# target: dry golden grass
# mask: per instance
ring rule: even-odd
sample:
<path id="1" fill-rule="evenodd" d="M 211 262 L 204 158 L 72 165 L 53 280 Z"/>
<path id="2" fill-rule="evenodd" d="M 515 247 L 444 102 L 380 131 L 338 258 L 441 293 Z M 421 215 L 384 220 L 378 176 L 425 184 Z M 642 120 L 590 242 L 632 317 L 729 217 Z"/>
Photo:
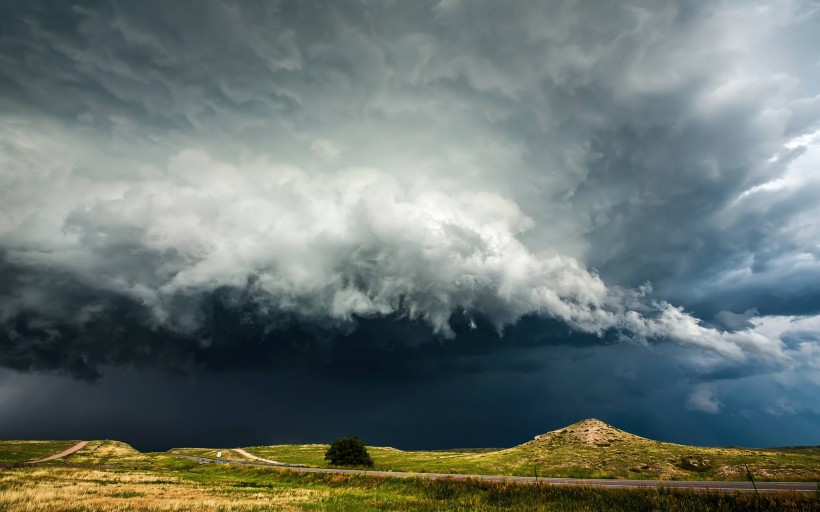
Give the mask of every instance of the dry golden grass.
<path id="1" fill-rule="evenodd" d="M 205 485 L 170 475 L 135 471 L 126 472 L 79 468 L 51 468 L 18 468 L 0 472 L 0 510 L 11 510 L 23 512 L 112 511 L 147 511 L 151 512 L 193 510 L 211 511 L 300 510 L 299 504 L 321 500 L 327 493 L 311 489 L 298 488 L 266 489 L 264 493 L 254 489 L 222 488 Z"/>
<path id="2" fill-rule="evenodd" d="M 91 442 L 82 449 L 67 458 L 68 462 L 74 464 L 87 464 L 91 465 L 104 464 L 121 464 L 132 465 L 142 463 L 146 463 L 150 461 L 150 457 L 138 451 L 126 443 L 110 440 L 97 440 Z"/>
<path id="3" fill-rule="evenodd" d="M 432 510 L 444 512 L 496 512 L 503 510 L 542 512 L 565 512 L 579 510 L 592 510 L 604 512 L 633 512 L 637 510 L 658 510 L 740 512 L 768 512 L 772 510 L 817 512 L 819 502 L 815 493 L 780 492 L 757 495 L 750 493 L 701 493 L 683 490 L 627 489 L 599 489 L 583 486 L 522 485 L 496 482 L 382 478 L 360 475 L 301 473 L 280 469 L 206 464 L 156 455 L 150 468 L 113 469 L 55 466 L 17 467 L 0 471 L 0 511 L 48 512 L 133 511 L 161 512 L 182 510 L 244 512 L 278 510 L 353 512 L 363 510 L 386 510 L 398 512 L 426 512 Z"/>

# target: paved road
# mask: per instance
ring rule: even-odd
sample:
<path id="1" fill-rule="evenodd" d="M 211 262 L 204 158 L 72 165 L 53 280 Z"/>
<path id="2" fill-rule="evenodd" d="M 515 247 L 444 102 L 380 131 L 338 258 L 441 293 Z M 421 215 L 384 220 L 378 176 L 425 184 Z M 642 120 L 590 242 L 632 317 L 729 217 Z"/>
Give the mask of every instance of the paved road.
<path id="1" fill-rule="evenodd" d="M 31 460 L 23 462 L 22 464 L 34 464 L 53 460 L 68 456 L 78 451 L 87 445 L 90 441 L 82 441 L 67 449 L 60 452 L 41 459 Z"/>
<path id="2" fill-rule="evenodd" d="M 698 490 L 742 491 L 755 492 L 751 482 L 733 481 L 698 481 L 644 480 L 588 479 L 558 478 L 540 478 L 517 476 L 479 475 L 398 472 L 355 470 L 316 468 L 282 463 L 267 463 L 259 461 L 231 461 L 180 455 L 174 456 L 205 463 L 228 464 L 268 467 L 283 467 L 296 471 L 316 473 L 357 474 L 385 477 L 405 477 L 460 480 L 469 479 L 500 482 L 513 482 L 523 484 L 531 484 L 540 483 L 554 485 L 585 485 L 593 487 L 614 488 L 676 488 Z M 757 488 L 760 492 L 789 490 L 807 492 L 817 492 L 817 483 L 809 482 L 756 482 Z"/>

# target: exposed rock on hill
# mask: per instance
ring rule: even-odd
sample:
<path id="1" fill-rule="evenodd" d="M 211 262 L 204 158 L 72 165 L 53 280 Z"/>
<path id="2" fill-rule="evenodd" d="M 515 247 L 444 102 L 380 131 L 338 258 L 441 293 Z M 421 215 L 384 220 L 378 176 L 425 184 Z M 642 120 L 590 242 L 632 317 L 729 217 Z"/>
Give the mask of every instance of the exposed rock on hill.
<path id="1" fill-rule="evenodd" d="M 644 438 L 628 433 L 596 419 L 587 419 L 563 428 L 552 431 L 536 436 L 534 441 L 540 443 L 556 443 L 565 444 L 570 443 L 591 446 L 609 446 L 614 442 L 636 441 L 638 440 L 649 441 Z"/>

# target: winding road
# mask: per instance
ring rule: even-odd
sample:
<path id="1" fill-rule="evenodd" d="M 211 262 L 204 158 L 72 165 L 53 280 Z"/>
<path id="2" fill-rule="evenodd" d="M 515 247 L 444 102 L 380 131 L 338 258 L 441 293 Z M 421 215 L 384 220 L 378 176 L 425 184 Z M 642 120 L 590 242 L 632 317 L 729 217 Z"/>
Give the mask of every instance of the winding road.
<path id="1" fill-rule="evenodd" d="M 85 447 L 90 441 L 81 441 L 71 447 L 64 450 L 60 452 L 40 459 L 25 461 L 21 463 L 25 465 L 38 463 L 45 462 L 65 457 L 74 453 Z"/>
<path id="2" fill-rule="evenodd" d="M 241 453 L 255 460 L 249 461 L 234 461 L 179 455 L 174 456 L 204 463 L 285 468 L 295 471 L 314 473 L 353 474 L 383 477 L 416 478 L 463 480 L 470 479 L 497 482 L 510 482 L 522 484 L 575 485 L 606 488 L 665 488 L 688 489 L 698 491 L 733 491 L 756 492 L 751 482 L 737 481 L 700 481 L 589 479 L 561 478 L 540 478 L 520 476 L 426 473 L 337 469 L 308 467 L 303 465 L 297 465 L 273 462 L 253 456 L 246 451 L 237 449 Z M 817 482 L 755 482 L 758 492 L 785 491 L 817 492 Z"/>
<path id="3" fill-rule="evenodd" d="M 243 449 L 239 448 L 232 449 L 241 455 L 253 460 L 258 461 L 264 462 L 269 464 L 280 465 L 285 465 L 285 463 L 280 462 L 262 458 L 248 452 Z"/>

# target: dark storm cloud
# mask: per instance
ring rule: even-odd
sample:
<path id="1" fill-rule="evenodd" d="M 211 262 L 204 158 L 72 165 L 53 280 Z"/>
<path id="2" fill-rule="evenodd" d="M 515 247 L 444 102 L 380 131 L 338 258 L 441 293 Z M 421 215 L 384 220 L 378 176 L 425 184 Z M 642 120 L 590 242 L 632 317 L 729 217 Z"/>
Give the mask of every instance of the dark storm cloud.
<path id="1" fill-rule="evenodd" d="M 130 442 L 141 450 L 161 450 L 181 446 L 245 446 L 254 444 L 324 442 L 343 435 L 361 435 L 369 444 L 394 446 L 407 449 L 467 447 L 506 447 L 530 440 L 534 435 L 594 416 L 640 435 L 671 442 L 758 446 L 816 443 L 817 410 L 789 412 L 787 408 L 808 400 L 783 382 L 775 391 L 769 382 L 749 379 L 736 386 L 730 381 L 706 390 L 719 397 L 718 413 L 691 410 L 687 372 L 676 366 L 674 354 L 646 350 L 640 347 L 612 345 L 594 350 L 552 346 L 520 348 L 494 358 L 485 372 L 412 382 L 394 380 L 346 382 L 309 372 L 287 373 L 264 371 L 236 373 L 209 373 L 195 378 L 165 373 L 128 371 L 108 372 L 97 385 L 54 376 L 38 376 L 0 371 L 0 409 L 14 412 L 15 421 L 0 424 L 1 438 L 115 438 Z M 542 361 L 541 370 L 522 372 L 508 369 L 504 363 L 518 358 Z M 783 389 L 791 391 L 789 401 L 778 403 Z"/>
<path id="2" fill-rule="evenodd" d="M 193 298 L 203 318 L 194 332 L 184 336 L 160 327 L 151 327 L 151 312 L 143 305 L 116 294 L 93 293 L 66 275 L 19 268 L 5 262 L 0 268 L 0 282 L 6 289 L 22 291 L 48 287 L 52 300 L 37 314 L 25 309 L 7 321 L 0 335 L 0 356 L 5 366 L 22 371 L 59 371 L 84 380 L 97 380 L 103 367 L 122 365 L 144 368 L 159 368 L 191 375 L 200 375 L 204 372 L 238 372 L 264 368 L 290 374 L 301 370 L 332 374 L 344 379 L 376 381 L 385 379 L 411 381 L 443 378 L 453 373 L 475 373 L 508 366 L 500 360 L 491 361 L 499 351 L 546 344 L 578 346 L 599 345 L 607 341 L 597 336 L 574 332 L 563 323 L 538 316 L 526 316 L 501 335 L 485 317 L 463 314 L 450 319 L 455 339 L 448 340 L 437 334 L 428 323 L 396 315 L 355 319 L 355 327 L 344 329 L 318 326 L 291 315 L 261 313 L 245 289 L 221 287 L 209 294 Z M 508 363 L 509 368 L 525 371 L 540 368 L 540 362 L 531 360 L 515 360 Z"/>
<path id="3" fill-rule="evenodd" d="M 727 382 L 760 378 L 760 384 L 790 371 L 815 390 L 810 371 L 820 364 L 817 340 L 820 284 L 817 166 L 820 162 L 820 74 L 811 50 L 820 45 L 817 6 L 811 1 L 693 3 L 687 2 L 506 2 L 444 0 L 425 2 L 27 2 L 0 8 L 0 365 L 22 371 L 57 371 L 92 380 L 118 366 L 197 372 L 272 369 L 359 382 L 445 382 L 451 376 L 484 379 L 495 373 L 541 375 L 545 345 L 577 351 L 658 350 L 685 376 L 676 380 L 680 407 L 714 415 L 732 407 Z M 816 414 L 816 399 L 770 410 Z"/>

